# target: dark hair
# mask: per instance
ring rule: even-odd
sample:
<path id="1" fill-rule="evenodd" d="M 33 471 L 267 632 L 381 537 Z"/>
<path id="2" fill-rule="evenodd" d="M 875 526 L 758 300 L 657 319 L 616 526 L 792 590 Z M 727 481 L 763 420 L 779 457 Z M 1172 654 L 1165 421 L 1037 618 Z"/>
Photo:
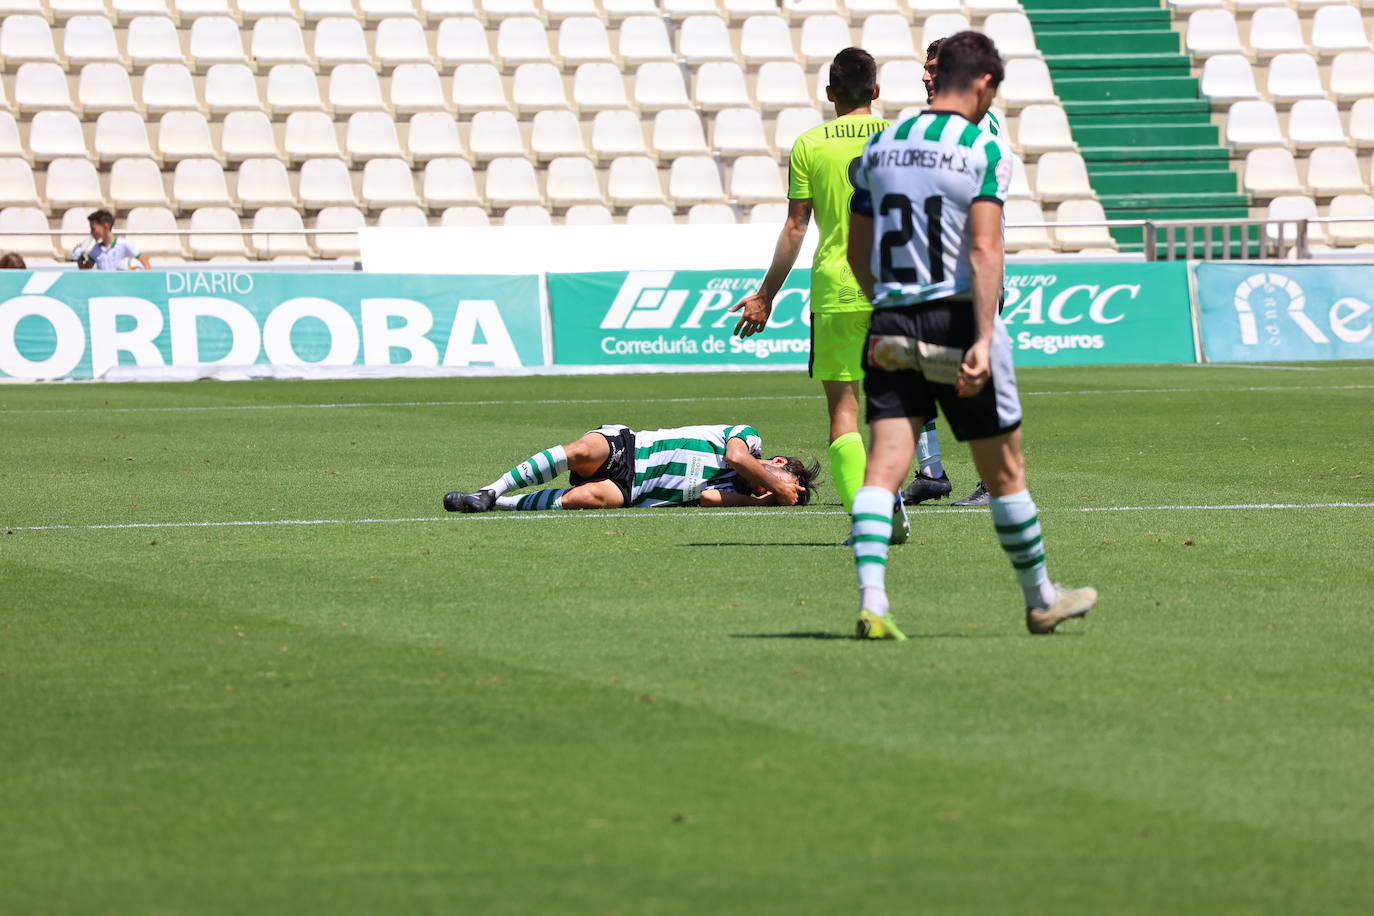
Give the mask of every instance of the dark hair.
<path id="1" fill-rule="evenodd" d="M 940 48 L 946 39 L 942 38 L 937 38 L 930 43 L 926 50 L 926 60 L 928 61 L 932 58 L 938 57 Z"/>
<path id="2" fill-rule="evenodd" d="M 91 213 L 87 218 L 90 223 L 113 226 L 115 222 L 113 214 L 102 208 Z"/>
<path id="3" fill-rule="evenodd" d="M 991 75 L 991 84 L 994 88 L 1000 85 L 1004 76 L 1003 64 L 993 41 L 985 35 L 971 31 L 962 31 L 944 39 L 939 48 L 936 72 L 936 84 L 939 90 L 957 92 L 969 90 L 978 78 L 986 74 Z"/>
<path id="4" fill-rule="evenodd" d="M 23 258 L 18 253 L 12 252 L 7 252 L 0 256 L 0 269 L 26 269 L 26 264 Z"/>
<path id="5" fill-rule="evenodd" d="M 809 468 L 798 458 L 790 456 L 784 456 L 787 463 L 780 470 L 793 476 L 801 488 L 796 505 L 803 506 L 808 504 L 816 489 L 816 483 L 820 468 L 819 462 L 813 462 Z"/>
<path id="6" fill-rule="evenodd" d="M 829 85 L 838 103 L 848 107 L 856 107 L 868 104 L 874 97 L 877 70 L 875 61 L 871 54 L 861 48 L 849 47 L 839 52 L 832 61 L 829 72 Z"/>

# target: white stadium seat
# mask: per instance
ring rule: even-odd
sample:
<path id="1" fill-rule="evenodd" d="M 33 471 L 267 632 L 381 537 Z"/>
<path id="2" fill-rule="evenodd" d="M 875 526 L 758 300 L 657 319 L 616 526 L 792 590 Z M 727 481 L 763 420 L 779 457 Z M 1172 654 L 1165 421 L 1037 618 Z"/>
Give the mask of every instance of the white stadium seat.
<path id="1" fill-rule="evenodd" d="M 174 234 L 178 229 L 175 214 L 168 207 L 136 207 L 129 210 L 124 219 L 124 230 L 145 257 L 152 259 L 163 257 L 184 258 L 189 254 L 184 237 Z"/>
<path id="2" fill-rule="evenodd" d="M 1072 150 L 1078 148 L 1072 137 L 1067 115 L 1062 107 L 1050 103 L 1026 106 L 1021 112 L 1018 124 L 1018 147 L 1029 153 L 1057 150 Z"/>
<path id="3" fill-rule="evenodd" d="M 173 9 L 184 21 L 206 16 L 233 16 L 233 11 L 228 0 L 173 0 Z"/>
<path id="4" fill-rule="evenodd" d="M 1312 44 L 1319 53 L 1330 54 L 1341 51 L 1357 50 L 1370 50 L 1370 41 L 1361 11 L 1354 6 L 1334 5 L 1319 8 L 1315 11 L 1312 24 Z"/>
<path id="5" fill-rule="evenodd" d="M 376 27 L 374 38 L 376 56 L 382 67 L 387 68 L 408 64 L 432 64 L 423 25 L 417 19 L 406 17 L 392 17 L 381 20 Z"/>
<path id="6" fill-rule="evenodd" d="M 1352 141 L 1358 146 L 1363 149 L 1374 147 L 1374 98 L 1366 97 L 1355 101 L 1349 112 L 1349 131 Z"/>
<path id="7" fill-rule="evenodd" d="M 124 58 L 119 49 L 112 22 L 107 16 L 83 16 L 73 16 L 66 24 L 63 42 L 63 53 L 70 65 L 94 62 L 105 62 L 124 63 Z"/>
<path id="8" fill-rule="evenodd" d="M 237 173 L 236 196 L 246 210 L 253 210 L 266 206 L 278 206 L 295 207 L 298 203 L 290 185 L 290 178 L 284 164 L 277 158 L 255 158 L 242 161 Z"/>
<path id="9" fill-rule="evenodd" d="M 568 226 L 585 225 L 612 225 L 614 221 L 611 211 L 604 204 L 580 204 L 569 207 L 564 215 L 563 224 Z"/>
<path id="10" fill-rule="evenodd" d="M 228 113 L 223 120 L 220 144 L 224 157 L 229 161 L 235 162 L 261 157 L 282 158 L 270 120 L 266 114 L 261 112 L 237 111 Z"/>
<path id="11" fill-rule="evenodd" d="M 432 21 L 446 17 L 480 17 L 475 0 L 418 0 L 418 6 L 421 13 Z"/>
<path id="12" fill-rule="evenodd" d="M 149 15 L 172 16 L 169 0 L 111 0 L 110 6 L 117 21 L 124 23 L 135 17 Z M 33 4 L 37 6 L 37 0 Z"/>
<path id="13" fill-rule="evenodd" d="M 530 143 L 531 151 L 538 160 L 544 161 L 563 156 L 585 156 L 589 155 L 578 118 L 570 111 L 549 110 L 536 113 L 531 124 Z"/>
<path id="14" fill-rule="evenodd" d="M 1272 103 L 1260 100 L 1243 100 L 1232 104 L 1227 114 L 1226 141 L 1233 148 L 1245 150 L 1268 146 L 1283 146 L 1287 142 L 1281 130 L 1277 113 Z"/>
<path id="15" fill-rule="evenodd" d="M 213 257 L 249 258 L 249 251 L 245 237 L 241 233 L 242 226 L 239 216 L 232 209 L 221 207 L 202 207 L 191 213 L 190 228 L 195 232 L 187 238 L 193 256 L 201 260 Z"/>
<path id="16" fill-rule="evenodd" d="M 1008 200 L 1004 208 L 1006 227 L 1004 233 L 1006 249 L 1010 251 L 1016 251 L 1028 249 L 1050 249 L 1055 246 L 1047 228 L 1033 227 L 1018 224 L 1038 223 L 1046 221 L 1038 203 L 1030 200 Z"/>
<path id="17" fill-rule="evenodd" d="M 700 15 L 719 16 L 719 11 L 716 0 L 661 0 L 662 12 L 675 20 L 681 20 L 692 15 Z"/>
<path id="18" fill-rule="evenodd" d="M 61 60 L 56 52 L 51 29 L 47 21 L 41 16 L 20 14 L 6 16 L 0 26 L 0 56 L 7 66 L 32 62 L 40 62 L 58 64 Z"/>
<path id="19" fill-rule="evenodd" d="M 1248 44 L 1260 58 L 1266 58 L 1283 52 L 1302 52 L 1307 50 L 1300 21 L 1296 11 L 1286 6 L 1278 6 L 1257 9 L 1251 17 Z"/>
<path id="20" fill-rule="evenodd" d="M 452 99 L 460 112 L 470 112 L 484 110 L 507 110 L 509 106 L 499 71 L 492 64 L 460 64 L 454 71 L 452 83 Z"/>
<path id="21" fill-rule="evenodd" d="M 601 12 L 597 5 L 596 0 L 541 0 L 542 11 L 548 20 L 552 22 L 558 22 L 577 17 L 601 17 Z"/>
<path id="22" fill-rule="evenodd" d="M 759 69 L 755 86 L 755 100 L 764 110 L 774 110 L 790 107 L 804 106 L 810 103 L 810 96 L 804 71 L 796 62 L 774 62 L 764 63 Z"/>
<path id="23" fill-rule="evenodd" d="M 310 209 L 341 205 L 356 206 L 357 199 L 347 167 L 341 160 L 332 158 L 318 158 L 304 161 L 299 169 L 299 193 L 303 207 Z"/>
<path id="24" fill-rule="evenodd" d="M 714 16 L 691 16 L 682 21 L 678 27 L 678 53 L 688 64 L 699 64 L 710 61 L 736 61 L 736 56 L 731 44 L 725 22 Z"/>
<path id="25" fill-rule="evenodd" d="M 573 103 L 583 112 L 630 108 L 620 68 L 614 64 L 604 63 L 585 63 L 578 66 L 573 78 Z"/>
<path id="26" fill-rule="evenodd" d="M 1080 250 L 1094 248 L 1116 248 L 1116 243 L 1105 226 L 1056 226 L 1053 231 L 1059 246 L 1067 250 Z M 1107 218 L 1103 208 L 1097 200 L 1076 199 L 1063 202 L 1056 208 L 1055 223 L 1086 222 L 1102 222 Z"/>
<path id="27" fill-rule="evenodd" d="M 612 160 L 608 172 L 607 193 L 612 205 L 623 207 L 639 204 L 662 204 L 665 200 L 659 171 L 650 158 L 639 156 L 624 156 Z"/>
<path id="28" fill-rule="evenodd" d="M 330 116 L 318 111 L 300 111 L 289 114 L 286 119 L 283 140 L 286 156 L 294 162 L 316 159 L 343 158 L 334 121 Z"/>
<path id="29" fill-rule="evenodd" d="M 322 112 L 326 109 L 321 96 L 319 82 L 314 72 L 306 65 L 289 64 L 273 66 L 267 76 L 267 104 L 274 113 L 279 115 L 297 112 Z"/>
<path id="30" fill-rule="evenodd" d="M 85 159 L 66 158 L 53 160 L 49 165 L 46 174 L 45 193 L 49 206 L 56 208 L 105 205 L 107 200 L 101 189 L 99 177 L 93 164 Z"/>
<path id="31" fill-rule="evenodd" d="M 672 209 L 663 204 L 654 204 L 639 204 L 629 207 L 625 216 L 625 225 L 671 225 L 675 223 Z"/>
<path id="32" fill-rule="evenodd" d="M 725 202 L 725 194 L 716 162 L 713 158 L 688 156 L 676 159 L 670 166 L 668 196 L 679 206 L 697 203 Z"/>
<path id="33" fill-rule="evenodd" d="M 982 31 L 995 42 L 999 53 L 1004 59 L 1025 58 L 1039 58 L 1040 56 L 1030 22 L 1024 12 L 995 12 L 988 16 L 982 24 Z"/>
<path id="34" fill-rule="evenodd" d="M 924 50 L 933 40 L 948 37 L 960 31 L 968 30 L 970 26 L 969 20 L 962 13 L 935 13 L 926 18 L 923 25 L 921 42 L 918 57 L 924 61 Z"/>
<path id="35" fill-rule="evenodd" d="M 743 156 L 735 160 L 730 171 L 729 196 L 743 204 L 780 201 L 786 199 L 786 188 L 779 172 L 779 167 L 771 156 Z"/>
<path id="36" fill-rule="evenodd" d="M 664 21 L 657 16 L 635 16 L 627 18 L 621 23 L 618 36 L 617 49 L 620 56 L 627 64 L 639 63 L 651 61 L 674 61 L 674 55 Z"/>
<path id="37" fill-rule="evenodd" d="M 893 60 L 882 63 L 878 69 L 877 81 L 880 87 L 880 101 L 890 108 L 894 106 L 925 106 L 926 94 L 922 78 L 924 68 L 921 62 L 914 60 Z"/>
<path id="38" fill-rule="evenodd" d="M 304 19 L 309 23 L 331 17 L 356 17 L 357 13 L 354 8 L 352 0 L 299 0 L 299 9 Z"/>
<path id="39" fill-rule="evenodd" d="M 1034 199 L 1035 195 L 1030 186 L 1026 166 L 1021 157 L 1013 154 L 1011 180 L 1007 199 Z"/>
<path id="40" fill-rule="evenodd" d="M 688 211 L 686 223 L 690 225 L 733 225 L 738 222 L 734 207 L 723 203 L 704 203 L 691 206 Z"/>
<path id="41" fill-rule="evenodd" d="M 755 224 L 759 223 L 771 225 L 776 225 L 785 221 L 789 212 L 789 206 L 786 202 L 758 203 L 750 207 L 747 219 L 748 223 Z"/>
<path id="42" fill-rule="evenodd" d="M 648 152 L 640 116 L 630 111 L 603 111 L 596 114 L 592 121 L 591 142 L 592 152 L 600 159 L 608 159 L 620 156 L 646 156 Z M 674 112 L 681 109 L 667 109 Z M 687 111 L 695 117 L 695 112 Z"/>
<path id="43" fill-rule="evenodd" d="M 306 49 L 303 33 L 295 19 L 278 16 L 259 19 L 252 25 L 251 54 L 258 66 L 282 63 L 314 64 Z"/>
<path id="44" fill-rule="evenodd" d="M 199 112 L 189 111 L 171 111 L 163 115 L 159 123 L 157 138 L 158 150 L 161 157 L 168 162 L 175 162 L 184 159 L 207 158 L 218 159 L 220 154 L 212 138 L 210 128 L 205 116 Z"/>
<path id="45" fill-rule="evenodd" d="M 355 230 L 365 225 L 365 219 L 361 211 L 352 206 L 333 206 L 322 208 L 313 220 L 315 230 L 331 230 L 327 233 L 311 235 L 311 240 L 322 257 L 356 256 L 358 252 L 358 238 Z"/>
<path id="46" fill-rule="evenodd" d="M 485 111 L 473 114 L 469 127 L 468 146 L 474 158 L 479 162 L 501 157 L 517 156 L 523 157 L 528 154 L 519 124 L 514 114 L 504 111 Z"/>
<path id="47" fill-rule="evenodd" d="M 495 59 L 490 46 L 487 30 L 480 21 L 474 18 L 462 17 L 445 19 L 440 22 L 436 34 L 436 57 L 442 65 L 449 66 L 466 63 L 492 63 Z"/>
<path id="48" fill-rule="evenodd" d="M 886 61 L 894 59 L 915 59 L 924 60 L 924 54 L 917 51 L 912 39 L 912 31 L 905 18 L 898 14 L 879 14 L 868 17 L 863 24 L 860 46 L 867 50 L 878 60 Z"/>
<path id="49" fill-rule="evenodd" d="M 538 10 L 535 0 L 479 0 L 480 10 L 488 20 L 497 21 L 515 16 L 538 16 Z"/>
<path id="50" fill-rule="evenodd" d="M 274 234 L 253 234 L 249 242 L 260 258 L 290 256 L 311 257 L 314 253 L 308 242 L 302 217 L 297 208 L 269 206 L 257 209 L 252 221 L 252 229 L 262 232 L 270 231 Z M 299 234 L 277 234 L 288 230 L 300 230 Z"/>
<path id="51" fill-rule="evenodd" d="M 1054 201 L 1092 197 L 1093 193 L 1085 163 L 1081 155 L 1075 152 L 1048 152 L 1041 155 L 1037 161 L 1035 190 L 1043 201 Z"/>
<path id="52" fill-rule="evenodd" d="M 643 15 L 660 16 L 661 14 L 655 0 L 602 0 L 601 6 L 605 14 L 610 21 L 619 21 L 632 16 Z"/>
<path id="53" fill-rule="evenodd" d="M 1275 198 L 1269 202 L 1266 218 L 1272 221 L 1266 228 L 1266 235 L 1272 240 L 1278 240 L 1281 236 L 1286 246 L 1296 242 L 1298 233 L 1297 220 L 1308 220 L 1316 218 L 1318 214 L 1315 202 L 1312 198 L 1302 195 L 1288 195 Z M 1308 222 L 1307 227 L 1307 243 L 1324 244 L 1327 240 L 1326 232 L 1322 224 Z"/>
<path id="54" fill-rule="evenodd" d="M 731 108 L 722 110 L 715 115 L 712 126 L 712 145 L 719 154 L 728 157 L 771 152 L 765 133 L 763 121 L 759 113 L 751 108 Z"/>
<path id="55" fill-rule="evenodd" d="M 406 142 L 409 155 L 417 163 L 426 162 L 432 159 L 463 154 L 464 148 L 460 138 L 457 122 L 452 115 L 442 112 L 422 112 L 414 115 L 409 122 Z"/>
<path id="56" fill-rule="evenodd" d="M 1058 100 L 1047 64 L 1043 60 L 1033 59 L 1016 59 L 1005 62 L 1005 77 L 1000 89 L 1001 96 L 1008 108 L 1017 109 L 1035 103 L 1053 102 Z"/>
<path id="57" fill-rule="evenodd" d="M 163 16 L 141 16 L 130 20 L 126 35 L 127 54 L 133 66 L 139 68 L 158 63 L 170 63 L 185 64 L 185 59 L 175 25 L 170 18 Z"/>
<path id="58" fill-rule="evenodd" d="M 1203 9 L 1192 12 L 1188 17 L 1185 44 L 1187 52 L 1198 58 L 1224 53 L 1244 54 L 1245 50 L 1241 42 L 1235 17 L 1229 9 Z"/>
<path id="59" fill-rule="evenodd" d="M 540 191 L 535 171 L 530 162 L 523 158 L 498 158 L 489 163 L 486 170 L 485 195 L 492 206 L 500 208 L 523 204 L 543 204 L 544 198 Z"/>
<path id="60" fill-rule="evenodd" d="M 671 109 L 656 113 L 654 118 L 651 142 L 654 150 L 661 157 L 670 159 L 686 155 L 706 155 L 710 152 L 699 115 L 691 109 Z"/>
<path id="61" fill-rule="evenodd" d="M 405 154 L 402 150 L 395 120 L 389 115 L 381 112 L 358 112 L 349 116 L 345 136 L 345 148 L 351 161 L 358 162 L 379 158 L 403 158 Z"/>
<path id="62" fill-rule="evenodd" d="M 235 7 L 244 21 L 248 23 L 271 17 L 296 17 L 296 13 L 290 0 L 235 0 Z"/>
<path id="63" fill-rule="evenodd" d="M 542 23 L 537 19 L 529 17 L 518 17 L 503 20 L 498 27 L 496 42 L 496 55 L 506 67 L 525 63 L 548 62 L 552 57 L 546 32 Z"/>
<path id="64" fill-rule="evenodd" d="M 400 159 L 373 159 L 364 164 L 361 187 L 361 197 L 368 207 L 374 210 L 389 206 L 419 206 L 421 202 L 416 190 L 411 168 L 408 163 Z"/>
<path id="65" fill-rule="evenodd" d="M 247 64 L 249 60 L 238 25 L 233 19 L 227 16 L 207 16 L 193 20 L 190 30 L 189 55 L 195 67 L 202 70 L 217 64 Z"/>
<path id="66" fill-rule="evenodd" d="M 138 110 L 127 66 L 114 63 L 92 63 L 82 67 L 78 85 L 77 102 L 88 115 L 104 111 L 127 110 Z"/>
<path id="67" fill-rule="evenodd" d="M 45 206 L 38 194 L 35 182 L 35 173 L 29 162 L 22 158 L 0 158 L 0 206 L 22 205 Z"/>
<path id="68" fill-rule="evenodd" d="M 120 211 L 136 206 L 151 206 L 166 207 L 170 205 L 160 168 L 152 159 L 135 159 L 119 159 L 111 165 L 109 183 L 110 199 L 115 208 Z"/>
<path id="69" fill-rule="evenodd" d="M 516 109 L 524 112 L 571 107 L 565 91 L 562 75 L 559 69 L 551 63 L 525 63 L 516 68 L 512 83 L 512 100 Z"/>
<path id="70" fill-rule="evenodd" d="M 455 206 L 444 209 L 441 216 L 440 225 L 444 227 L 484 227 L 490 225 L 490 218 L 484 209 L 474 206 Z"/>
<path id="71" fill-rule="evenodd" d="M 779 112 L 776 118 L 773 143 L 785 156 L 789 156 L 796 139 L 804 132 L 823 123 L 824 119 L 820 112 L 810 107 L 788 108 Z"/>
<path id="72" fill-rule="evenodd" d="M 1330 86 L 1332 95 L 1342 101 L 1363 99 L 1374 96 L 1374 52 L 1360 51 L 1348 51 L 1337 54 L 1332 62 L 1330 72 Z"/>
<path id="73" fill-rule="evenodd" d="M 328 103 L 336 113 L 347 113 L 374 110 L 378 111 L 388 109 L 381 93 L 380 81 L 376 72 L 369 66 L 361 64 L 342 64 L 333 68 L 329 75 Z"/>
<path id="74" fill-rule="evenodd" d="M 313 30 L 313 53 L 320 66 L 327 67 L 345 63 L 372 63 L 372 57 L 368 50 L 361 23 L 354 17 L 324 17 L 316 23 Z"/>
<path id="75" fill-rule="evenodd" d="M 786 21 L 781 15 L 761 15 L 748 17 L 743 23 L 740 39 L 741 54 L 748 63 L 767 61 L 796 61 L 797 55 L 792 45 L 791 34 Z"/>
<path id="76" fill-rule="evenodd" d="M 700 64 L 695 71 L 693 97 L 698 106 L 705 110 L 716 110 L 727 107 L 750 106 L 752 101 L 747 90 L 743 71 L 737 63 L 716 61 Z"/>
<path id="77" fill-rule="evenodd" d="M 457 206 L 486 205 L 478 189 L 475 176 L 470 163 L 463 159 L 450 157 L 433 159 L 427 163 L 422 174 L 421 185 L 422 195 L 428 208 L 432 210 Z"/>
<path id="78" fill-rule="evenodd" d="M 846 0 L 845 5 L 851 16 L 865 16 L 873 14 L 900 14 L 901 7 L 896 0 Z"/>
<path id="79" fill-rule="evenodd" d="M 693 107 L 686 90 L 686 85 L 681 68 L 674 64 L 665 62 L 650 62 L 641 65 L 636 69 L 634 87 L 634 103 L 642 110 L 651 112 L 670 108 Z"/>
<path id="80" fill-rule="evenodd" d="M 67 111 L 39 111 L 33 115 L 30 122 L 29 149 L 34 160 L 41 162 L 64 157 L 75 157 L 90 158 L 91 152 L 86 142 L 81 121 L 74 113 Z"/>
<path id="81" fill-rule="evenodd" d="M 1301 193 L 1305 190 L 1299 179 L 1295 160 L 1292 154 L 1283 148 L 1260 148 L 1249 151 L 1245 160 L 1243 179 L 1243 187 L 1246 192 L 1261 197 L 1270 197 L 1284 194 Z"/>
<path id="82" fill-rule="evenodd" d="M 1325 197 L 1343 193 L 1365 191 L 1368 187 L 1362 176 L 1355 151 L 1345 146 L 1330 146 L 1313 149 L 1307 161 L 1307 183 L 1316 196 Z"/>
<path id="83" fill-rule="evenodd" d="M 1367 193 L 1357 194 L 1339 195 L 1332 200 L 1329 210 L 1329 216 L 1336 218 L 1362 217 L 1368 220 L 1363 222 L 1333 223 L 1328 225 L 1331 240 L 1340 245 L 1353 245 L 1374 242 L 1374 198 Z"/>
<path id="84" fill-rule="evenodd" d="M 558 31 L 557 51 L 565 66 L 572 64 L 595 62 L 613 63 L 615 59 L 611 51 L 608 32 L 600 19 L 589 16 L 574 16 L 563 20 Z"/>
<path id="85" fill-rule="evenodd" d="M 96 121 L 94 139 L 95 154 L 103 161 L 126 157 L 139 157 L 156 158 L 151 145 L 144 117 L 136 112 L 126 111 L 111 111 L 100 114 Z M 7 154 L 0 150 L 0 155 Z"/>
<path id="86" fill-rule="evenodd" d="M 150 64 L 143 74 L 141 102 L 147 113 L 179 111 L 203 111 L 203 106 L 198 98 L 191 72 L 187 66 L 179 64 Z"/>
<path id="87" fill-rule="evenodd" d="M 445 97 L 439 73 L 431 63 L 409 63 L 399 65 L 392 71 L 389 92 L 389 106 L 398 114 L 409 114 L 421 112 L 448 111 L 450 107 Z"/>
<path id="88" fill-rule="evenodd" d="M 365 21 L 371 23 L 391 17 L 404 16 L 414 16 L 416 12 L 415 3 L 411 0 L 359 0 L 358 9 Z"/>
<path id="89" fill-rule="evenodd" d="M 545 207 L 537 205 L 516 205 L 506 209 L 505 213 L 501 216 L 502 225 L 509 226 L 546 226 L 553 225 L 552 215 Z"/>
<path id="90" fill-rule="evenodd" d="M 27 258 L 61 256 L 66 252 L 59 252 L 54 244 L 55 238 L 46 234 L 50 229 L 46 213 L 35 207 L 5 207 L 0 213 L 0 229 L 5 232 L 0 237 L 0 245 L 5 251 L 15 253 Z M 27 235 L 12 235 L 16 232 L 32 233 Z"/>
<path id="91" fill-rule="evenodd" d="M 600 203 L 604 200 L 594 165 L 590 159 L 583 157 L 558 157 L 548 163 L 546 171 L 546 184 L 549 203 L 555 207 L 567 207 L 575 204 Z"/>
<path id="92" fill-rule="evenodd" d="M 1288 137 L 1299 149 L 1329 144 L 1346 144 L 1348 140 L 1342 127 L 1339 111 L 1335 102 L 1324 99 L 1303 99 L 1295 102 L 1289 114 Z"/>
<path id="93" fill-rule="evenodd" d="M 69 91 L 66 73 L 59 64 L 35 62 L 20 64 L 14 79 L 14 104 L 22 111 L 53 109 L 74 110 L 74 105 Z"/>
<path id="94" fill-rule="evenodd" d="M 1267 94 L 1277 101 L 1304 98 L 1321 98 L 1325 96 L 1316 61 L 1311 55 L 1304 53 L 1283 53 L 1275 56 L 1270 62 L 1267 83 Z"/>
<path id="95" fill-rule="evenodd" d="M 852 37 L 847 20 L 839 15 L 819 15 L 806 18 L 802 23 L 800 38 L 800 50 L 802 58 L 808 63 L 829 62 L 841 50 L 852 45 Z"/>
<path id="96" fill-rule="evenodd" d="M 210 110 L 217 113 L 235 110 L 262 110 L 262 104 L 259 98 L 256 80 L 253 73 L 245 64 L 214 64 L 206 73 L 204 86 L 205 102 Z"/>
<path id="97" fill-rule="evenodd" d="M 1222 54 L 1210 57 L 1205 61 L 1201 78 L 1201 93 L 1215 102 L 1260 98 L 1250 63 L 1242 54 Z"/>
<path id="98" fill-rule="evenodd" d="M 13 115 L 8 112 L 0 111 L 0 157 L 7 158 L 18 157 L 31 160 L 30 154 L 20 135 L 19 126 Z"/>
<path id="99" fill-rule="evenodd" d="M 232 206 L 234 202 L 230 194 L 226 176 L 219 162 L 213 159 L 186 159 L 177 163 L 173 174 L 172 195 L 177 206 L 183 209 L 205 206 Z"/>
<path id="100" fill-rule="evenodd" d="M 375 221 L 375 226 L 384 227 L 428 228 L 428 219 L 423 208 L 412 206 L 394 206 L 382 209 L 378 214 Z"/>

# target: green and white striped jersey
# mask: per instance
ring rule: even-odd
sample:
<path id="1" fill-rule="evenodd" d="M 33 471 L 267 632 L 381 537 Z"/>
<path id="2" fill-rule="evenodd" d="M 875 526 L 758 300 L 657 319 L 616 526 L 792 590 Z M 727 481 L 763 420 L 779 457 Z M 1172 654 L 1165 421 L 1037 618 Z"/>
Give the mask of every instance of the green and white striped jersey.
<path id="1" fill-rule="evenodd" d="M 744 484 L 726 461 L 726 445 L 731 438 L 741 438 L 755 458 L 762 458 L 762 441 L 757 429 L 747 425 L 701 425 L 635 432 L 635 472 L 630 505 L 637 507 L 679 505 L 696 501 L 705 489 L 741 489 Z"/>
<path id="2" fill-rule="evenodd" d="M 871 298 L 875 308 L 914 304 L 949 297 L 967 296 L 971 290 L 970 239 L 967 228 L 969 210 L 974 201 L 1006 202 L 1013 164 L 1004 142 L 979 128 L 956 112 L 929 110 L 885 129 L 870 140 L 855 175 L 856 192 L 851 204 L 852 211 L 874 218 L 875 243 L 870 265 L 877 282 Z"/>

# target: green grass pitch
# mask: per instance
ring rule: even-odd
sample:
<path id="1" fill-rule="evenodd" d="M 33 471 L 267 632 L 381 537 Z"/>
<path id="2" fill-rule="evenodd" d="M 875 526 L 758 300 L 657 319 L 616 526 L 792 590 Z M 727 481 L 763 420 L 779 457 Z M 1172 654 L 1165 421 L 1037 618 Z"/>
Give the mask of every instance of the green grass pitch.
<path id="1" fill-rule="evenodd" d="M 893 550 L 889 587 L 910 643 L 865 645 L 850 639 L 856 598 L 846 522 L 828 485 L 812 508 L 735 514 L 694 509 L 447 517 L 441 493 L 483 484 L 532 452 L 607 421 L 648 427 L 748 421 L 763 430 L 766 451 L 824 458 L 823 403 L 814 384 L 794 374 L 0 387 L 0 912 L 17 914 L 728 913 L 1359 913 L 1374 902 L 1374 455 L 1374 364 L 1277 368 L 1157 367 L 1022 370 L 1031 487 L 1042 512 L 1052 576 L 1101 589 L 1100 607 L 1048 639 L 1025 634 L 1018 587 L 983 512 L 916 508 L 912 543 Z M 966 451 L 946 433 L 943 446 L 958 496 L 975 483 Z M 329 524 L 187 525 L 287 520 Z"/>

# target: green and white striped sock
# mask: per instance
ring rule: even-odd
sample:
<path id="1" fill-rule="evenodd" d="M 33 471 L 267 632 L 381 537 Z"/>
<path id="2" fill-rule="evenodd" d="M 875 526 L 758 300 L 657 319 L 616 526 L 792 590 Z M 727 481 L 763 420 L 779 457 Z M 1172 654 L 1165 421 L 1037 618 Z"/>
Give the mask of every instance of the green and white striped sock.
<path id="1" fill-rule="evenodd" d="M 888 602 L 885 590 L 885 573 L 892 528 L 894 493 L 875 486 L 866 486 L 857 490 L 853 502 L 851 536 L 858 580 L 861 591 L 861 608 L 883 616 L 888 612 Z"/>
<path id="2" fill-rule="evenodd" d="M 548 483 L 564 472 L 568 466 L 566 452 L 562 446 L 553 446 L 534 455 L 514 467 L 493 483 L 483 488 L 489 490 L 499 497 L 510 490 Z"/>
<path id="3" fill-rule="evenodd" d="M 538 511 L 562 509 L 562 497 L 569 491 L 566 489 L 546 489 L 518 496 L 502 496 L 497 498 L 495 505 L 496 509 L 523 511 Z"/>
<path id="4" fill-rule="evenodd" d="M 1027 607 L 1048 607 L 1054 602 L 1054 591 L 1047 572 L 1042 530 L 1035 505 L 1028 491 L 991 498 L 990 507 L 999 542 L 1011 561 L 1023 590 Z"/>

